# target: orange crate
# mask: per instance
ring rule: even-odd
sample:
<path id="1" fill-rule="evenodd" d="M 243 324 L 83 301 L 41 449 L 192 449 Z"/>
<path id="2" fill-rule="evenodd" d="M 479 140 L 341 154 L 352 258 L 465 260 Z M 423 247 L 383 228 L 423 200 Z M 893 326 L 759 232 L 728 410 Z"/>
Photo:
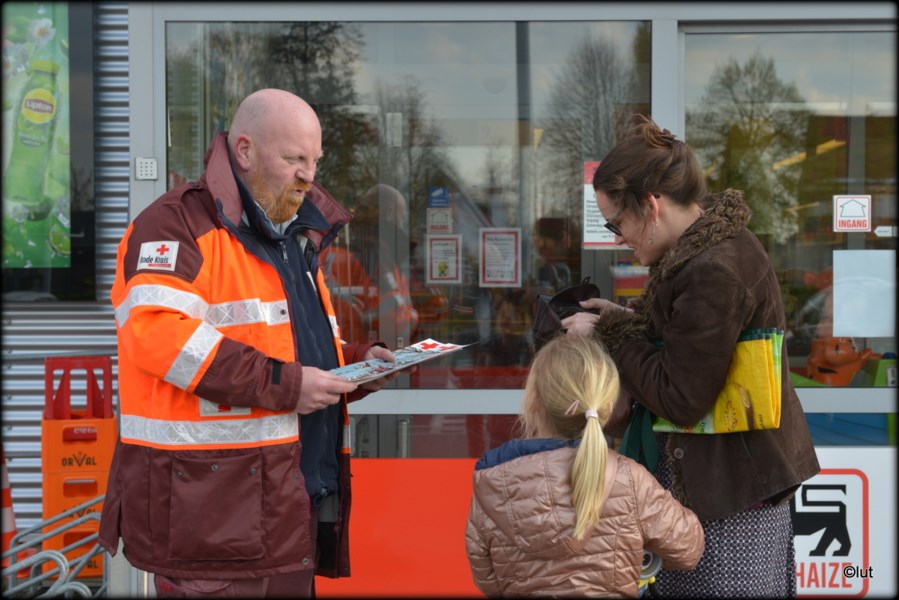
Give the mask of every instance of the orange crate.
<path id="1" fill-rule="evenodd" d="M 43 486 L 44 493 L 43 516 L 45 520 L 52 518 L 63 512 L 86 502 L 106 492 L 108 476 L 108 469 L 99 471 L 84 471 L 69 473 L 52 473 L 44 475 Z M 81 539 L 97 532 L 99 528 L 99 520 L 89 520 L 43 541 L 42 549 L 61 550 L 65 547 Z M 45 533 L 64 525 L 89 513 L 99 513 L 102 509 L 102 501 L 85 508 L 73 515 L 49 525 L 43 529 Z M 79 574 L 79 577 L 102 577 L 102 553 L 92 558 Z M 86 553 L 94 544 L 89 543 L 65 553 L 70 563 L 79 556 Z M 56 566 L 56 562 L 46 562 L 44 572 L 51 570 Z"/>
<path id="2" fill-rule="evenodd" d="M 105 493 L 117 436 L 117 423 L 112 410 L 111 358 L 102 357 L 53 357 L 45 359 L 45 406 L 42 424 L 42 463 L 43 519 L 47 520 Z M 99 521 L 90 520 L 43 542 L 43 549 L 59 550 L 98 531 Z M 84 409 L 72 409 L 72 385 L 75 374 L 80 372 L 84 378 L 86 395 Z M 102 556 L 98 555 L 79 573 L 79 577 L 94 577 L 102 575 Z M 82 512 L 47 526 L 44 531 L 48 532 L 80 517 L 86 512 L 101 512 L 102 502 L 87 508 Z M 70 561 L 87 552 L 93 544 L 89 544 L 66 553 Z M 56 563 L 47 563 L 45 571 L 53 569 Z M 56 372 L 62 372 L 57 385 Z"/>
<path id="3" fill-rule="evenodd" d="M 86 409 L 84 416 L 99 418 L 113 418 L 112 403 L 112 370 L 110 356 L 96 356 L 94 357 L 49 357 L 45 359 L 45 400 L 44 419 L 54 420 L 72 418 L 71 397 L 71 383 L 73 371 L 84 371 L 86 380 Z M 56 371 L 61 371 L 59 386 L 55 387 L 54 376 Z M 101 370 L 103 386 L 100 387 L 96 372 L 97 368 Z"/>
<path id="4" fill-rule="evenodd" d="M 50 474 L 58 473 L 67 474 L 101 470 L 107 472 L 111 465 L 117 434 L 116 418 L 102 419 L 73 418 L 68 420 L 42 420 L 42 470 L 45 477 Z"/>

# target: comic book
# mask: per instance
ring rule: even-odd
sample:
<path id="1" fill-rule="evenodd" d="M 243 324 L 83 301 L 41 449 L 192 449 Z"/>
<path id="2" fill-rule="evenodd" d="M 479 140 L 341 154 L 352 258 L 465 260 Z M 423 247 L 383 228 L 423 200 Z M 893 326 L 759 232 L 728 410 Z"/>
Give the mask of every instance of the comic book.
<path id="1" fill-rule="evenodd" d="M 429 338 L 412 345 L 393 351 L 396 361 L 392 362 L 379 359 L 374 359 L 358 362 L 331 370 L 331 372 L 355 383 L 362 383 L 376 379 L 416 364 L 447 355 L 472 345 L 459 345 L 437 341 Z"/>

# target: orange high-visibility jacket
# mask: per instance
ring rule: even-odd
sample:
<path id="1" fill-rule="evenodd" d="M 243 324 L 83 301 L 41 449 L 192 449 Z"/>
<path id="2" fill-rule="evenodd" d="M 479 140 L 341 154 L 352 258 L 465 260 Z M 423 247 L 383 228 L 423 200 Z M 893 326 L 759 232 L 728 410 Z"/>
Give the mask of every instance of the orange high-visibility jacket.
<path id="1" fill-rule="evenodd" d="M 263 577 L 312 567 L 314 547 L 308 531 L 309 501 L 300 467 L 300 438 L 296 410 L 302 379 L 288 294 L 275 267 L 246 248 L 234 233 L 241 224 L 243 207 L 226 148 L 226 133 L 219 133 L 207 152 L 205 173 L 199 182 L 182 185 L 161 196 L 132 222 L 119 245 L 116 276 L 111 295 L 118 327 L 120 433 L 101 519 L 100 543 L 114 555 L 121 535 L 127 560 L 136 568 L 173 577 L 211 579 Z M 341 512 L 336 531 L 336 555 L 321 557 L 320 575 L 349 576 L 347 525 L 349 514 L 349 422 L 345 399 L 341 401 L 343 428 L 341 455 Z M 323 187 L 316 184 L 307 197 L 327 221 L 330 229 L 305 231 L 311 243 L 322 249 L 351 216 Z M 315 278 L 323 312 L 327 315 L 339 364 L 361 360 L 368 346 L 343 346 L 329 295 L 320 270 Z"/>

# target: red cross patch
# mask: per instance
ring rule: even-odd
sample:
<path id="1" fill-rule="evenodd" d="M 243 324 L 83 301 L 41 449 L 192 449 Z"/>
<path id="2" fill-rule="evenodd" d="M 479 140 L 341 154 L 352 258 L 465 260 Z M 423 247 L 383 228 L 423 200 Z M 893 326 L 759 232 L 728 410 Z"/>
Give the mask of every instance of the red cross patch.
<path id="1" fill-rule="evenodd" d="M 162 271 L 174 271 L 179 247 L 179 241 L 161 241 L 145 242 L 141 244 L 137 267 L 138 270 L 143 269 Z"/>

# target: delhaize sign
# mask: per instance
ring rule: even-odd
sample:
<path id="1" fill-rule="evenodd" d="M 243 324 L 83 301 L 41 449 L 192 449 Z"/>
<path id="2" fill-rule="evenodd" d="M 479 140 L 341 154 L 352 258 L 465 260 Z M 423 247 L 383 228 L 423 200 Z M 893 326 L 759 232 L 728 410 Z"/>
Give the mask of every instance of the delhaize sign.
<path id="1" fill-rule="evenodd" d="M 818 475 L 802 484 L 791 501 L 791 507 L 796 555 L 797 597 L 831 598 L 893 597 L 897 591 L 894 567 L 896 555 L 895 526 L 896 504 L 895 479 L 895 448 L 817 448 L 822 470 Z"/>

